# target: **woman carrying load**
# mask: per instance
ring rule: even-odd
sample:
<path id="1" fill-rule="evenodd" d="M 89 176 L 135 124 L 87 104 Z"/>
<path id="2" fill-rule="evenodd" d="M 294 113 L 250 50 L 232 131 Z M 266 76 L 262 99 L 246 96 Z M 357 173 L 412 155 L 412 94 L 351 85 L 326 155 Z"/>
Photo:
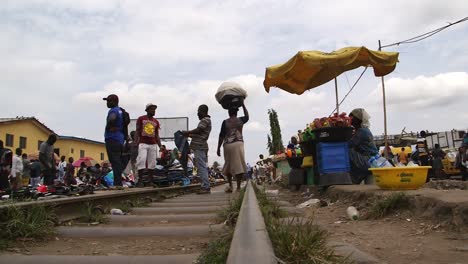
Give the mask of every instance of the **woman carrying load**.
<path id="1" fill-rule="evenodd" d="M 249 118 L 248 112 L 244 104 L 242 105 L 244 116 L 239 118 L 237 117 L 238 107 L 228 109 L 229 118 L 223 121 L 218 143 L 217 155 L 221 157 L 220 150 L 222 143 L 223 145 L 224 159 L 225 161 L 223 170 L 223 174 L 227 176 L 229 184 L 225 191 L 228 192 L 232 192 L 232 177 L 236 176 L 237 188 L 239 192 L 241 183 L 242 177 L 247 171 L 244 152 L 243 129 L 244 124 L 248 122 Z"/>

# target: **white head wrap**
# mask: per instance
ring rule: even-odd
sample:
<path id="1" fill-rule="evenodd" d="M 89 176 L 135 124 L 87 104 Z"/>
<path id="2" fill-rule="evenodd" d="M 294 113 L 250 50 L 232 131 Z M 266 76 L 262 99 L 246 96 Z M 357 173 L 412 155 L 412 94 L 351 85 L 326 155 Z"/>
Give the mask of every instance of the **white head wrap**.
<path id="1" fill-rule="evenodd" d="M 364 127 L 369 128 L 370 126 L 370 121 L 369 123 L 370 115 L 362 108 L 357 108 L 353 110 L 351 110 L 353 111 L 349 114 L 356 118 L 362 121 L 362 122 L 361 126 Z"/>

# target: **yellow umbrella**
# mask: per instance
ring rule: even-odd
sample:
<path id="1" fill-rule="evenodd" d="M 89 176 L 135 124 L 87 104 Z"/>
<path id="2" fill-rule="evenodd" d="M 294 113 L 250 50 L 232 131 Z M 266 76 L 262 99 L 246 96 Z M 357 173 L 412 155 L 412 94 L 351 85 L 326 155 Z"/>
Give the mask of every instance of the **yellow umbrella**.
<path id="1" fill-rule="evenodd" d="M 300 51 L 286 63 L 272 66 L 266 69 L 264 84 L 265 90 L 269 93 L 270 87 L 274 86 L 284 90 L 290 93 L 301 94 L 307 90 L 321 85 L 335 78 L 344 72 L 363 66 L 369 66 L 373 67 L 375 76 L 384 76 L 390 73 L 395 69 L 399 53 L 393 52 L 386 52 L 370 50 L 364 47 L 347 47 L 336 51 L 328 53 L 317 51 Z"/>

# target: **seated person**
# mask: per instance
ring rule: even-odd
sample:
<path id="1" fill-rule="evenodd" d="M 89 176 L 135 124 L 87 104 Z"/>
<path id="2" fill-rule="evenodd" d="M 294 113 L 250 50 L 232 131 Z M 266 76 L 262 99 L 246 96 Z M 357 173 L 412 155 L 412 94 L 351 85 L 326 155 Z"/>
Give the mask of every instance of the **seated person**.
<path id="1" fill-rule="evenodd" d="M 179 157 L 180 159 L 180 154 L 178 149 L 176 148 L 174 148 L 170 155 L 170 157 L 171 157 L 168 165 L 171 165 L 180 164 Z"/>
<path id="2" fill-rule="evenodd" d="M 77 178 L 78 176 L 79 180 L 85 183 L 87 183 L 90 177 L 89 172 L 88 174 L 87 168 L 85 162 L 81 162 L 80 165 L 80 167 L 77 173 Z"/>
<path id="3" fill-rule="evenodd" d="M 370 116 L 363 108 L 357 108 L 350 113 L 350 117 L 352 117 L 352 126 L 356 129 L 353 136 L 348 143 L 349 149 L 349 154 L 351 169 L 351 178 L 353 183 L 359 184 L 371 173 L 367 170 L 370 168 L 369 159 L 378 154 L 378 150 L 374 142 L 372 133 L 369 128 L 370 124 L 369 122 Z"/>
<path id="4" fill-rule="evenodd" d="M 66 187 L 67 186 L 74 185 L 78 184 L 77 183 L 75 176 L 75 166 L 74 168 L 73 163 L 74 159 L 71 157 L 69 157 L 68 162 L 66 166 L 66 170 L 64 179 Z"/>
<path id="5" fill-rule="evenodd" d="M 165 166 L 170 164 L 171 156 L 171 152 L 168 150 L 167 149 L 165 145 L 162 145 L 160 151 L 160 159 L 158 159 L 159 163 L 158 164 L 162 166 Z"/>
<path id="6" fill-rule="evenodd" d="M 96 165 L 89 168 L 88 167 L 88 171 L 91 177 L 90 178 L 90 183 L 94 185 L 101 179 L 102 175 L 101 168 L 100 164 L 96 164 Z"/>

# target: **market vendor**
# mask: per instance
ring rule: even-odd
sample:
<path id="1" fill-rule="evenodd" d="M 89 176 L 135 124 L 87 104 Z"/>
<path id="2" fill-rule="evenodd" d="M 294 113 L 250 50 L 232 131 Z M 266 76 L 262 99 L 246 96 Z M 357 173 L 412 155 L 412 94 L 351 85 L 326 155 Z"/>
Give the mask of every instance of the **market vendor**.
<path id="1" fill-rule="evenodd" d="M 349 115 L 352 119 L 351 123 L 355 130 L 353 137 L 349 140 L 349 155 L 351 167 L 351 178 L 354 184 L 359 184 L 371 173 L 367 170 L 370 168 L 369 159 L 378 154 L 378 150 L 374 142 L 372 133 L 369 128 L 370 124 L 369 122 L 370 116 L 363 108 L 356 108 Z"/>

